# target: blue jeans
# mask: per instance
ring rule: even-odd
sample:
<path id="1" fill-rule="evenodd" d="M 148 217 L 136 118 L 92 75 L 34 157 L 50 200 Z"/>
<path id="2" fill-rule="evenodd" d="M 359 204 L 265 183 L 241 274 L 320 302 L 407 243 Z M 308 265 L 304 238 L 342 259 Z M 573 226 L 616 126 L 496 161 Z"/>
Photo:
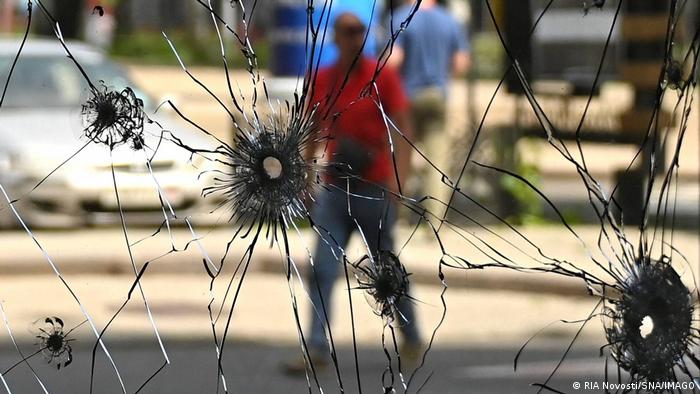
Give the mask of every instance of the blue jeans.
<path id="1" fill-rule="evenodd" d="M 379 250 L 393 250 L 393 228 L 396 218 L 396 206 L 388 197 L 382 198 L 381 189 L 371 185 L 353 185 L 349 192 L 364 197 L 348 196 L 343 186 L 333 187 L 329 190 L 322 190 L 317 197 L 317 204 L 311 217 L 322 236 L 317 241 L 313 257 L 315 267 L 309 270 L 308 290 L 313 304 L 312 309 L 311 336 L 307 339 L 309 347 L 315 350 L 328 350 L 329 345 L 325 335 L 326 320 L 330 323 L 332 314 L 332 292 L 334 283 L 343 270 L 342 263 L 343 249 L 347 246 L 348 240 L 359 224 L 370 250 L 374 255 Z M 398 309 L 402 316 L 395 319 L 406 343 L 420 343 L 420 337 L 413 304 L 409 299 L 405 298 L 398 303 Z M 350 216 L 348 210 L 348 198 L 350 203 Z"/>

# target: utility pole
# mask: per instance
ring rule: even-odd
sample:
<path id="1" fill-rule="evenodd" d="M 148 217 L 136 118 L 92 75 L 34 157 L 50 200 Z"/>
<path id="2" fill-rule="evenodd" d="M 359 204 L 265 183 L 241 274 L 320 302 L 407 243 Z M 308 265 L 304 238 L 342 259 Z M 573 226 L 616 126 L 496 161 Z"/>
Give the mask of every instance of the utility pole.
<path id="1" fill-rule="evenodd" d="M 639 142 L 643 141 L 645 135 L 649 131 L 649 138 L 642 152 L 641 159 L 634 168 L 617 174 L 618 183 L 617 199 L 621 207 L 625 224 L 639 225 L 644 217 L 644 189 L 655 173 L 650 171 L 652 160 L 652 152 L 656 153 L 657 172 L 663 172 L 664 157 L 663 146 L 660 142 L 671 119 L 670 113 L 662 109 L 655 110 L 655 106 L 661 107 L 657 97 L 659 73 L 665 63 L 665 39 L 668 21 L 669 3 L 665 1 L 651 0 L 637 0 L 623 3 L 624 11 L 622 22 L 622 31 L 625 42 L 625 60 L 621 66 L 621 78 L 630 83 L 634 90 L 634 104 L 629 110 L 621 114 L 620 121 L 623 133 L 632 133 L 639 136 Z M 651 123 L 652 115 L 658 118 L 657 126 Z M 659 128 L 658 133 L 654 130 L 648 131 L 650 125 Z"/>
<path id="2" fill-rule="evenodd" d="M 235 31 L 237 31 L 238 25 L 237 19 L 238 17 L 238 9 L 236 3 L 229 0 L 222 0 L 220 6 L 220 14 L 223 20 Z M 233 35 L 229 32 L 222 32 L 222 36 L 224 43 L 226 47 L 230 47 L 234 40 Z"/>

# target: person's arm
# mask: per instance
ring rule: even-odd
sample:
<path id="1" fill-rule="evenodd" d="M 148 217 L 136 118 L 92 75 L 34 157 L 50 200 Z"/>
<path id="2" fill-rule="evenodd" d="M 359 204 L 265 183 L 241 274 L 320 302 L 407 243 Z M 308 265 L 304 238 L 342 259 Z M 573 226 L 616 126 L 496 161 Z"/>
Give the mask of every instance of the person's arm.
<path id="1" fill-rule="evenodd" d="M 397 173 L 393 175 L 386 186 L 392 192 L 399 194 L 399 183 L 401 186 L 401 192 L 404 192 L 405 183 L 408 178 L 410 170 L 410 161 L 412 150 L 410 145 L 406 140 L 412 141 L 414 136 L 414 129 L 411 115 L 409 99 L 405 91 L 398 72 L 396 68 L 390 66 L 383 69 L 380 78 L 380 98 L 385 112 L 400 132 L 396 132 L 395 128 L 389 125 L 389 129 L 393 144 L 394 152 L 392 159 L 392 169 L 395 161 Z"/>
<path id="2" fill-rule="evenodd" d="M 387 64 L 388 65 L 396 69 L 400 69 L 404 61 L 405 57 L 404 49 L 397 45 L 395 45 L 390 49 L 391 53 L 388 55 Z"/>
<path id="3" fill-rule="evenodd" d="M 316 158 L 317 151 L 322 143 L 322 137 L 327 130 L 329 125 L 325 118 L 328 110 L 329 101 L 332 96 L 333 90 L 333 86 L 329 81 L 329 69 L 323 68 L 317 72 L 315 86 L 311 89 L 311 93 L 306 97 L 305 106 L 305 111 L 314 111 L 311 120 L 313 131 L 307 142 L 304 150 L 302 156 L 307 164 L 308 172 L 308 182 L 314 182 L 317 180 L 312 176 L 316 176 L 315 166 L 312 161 Z"/>
<path id="4" fill-rule="evenodd" d="M 453 77 L 459 77 L 465 74 L 469 71 L 471 65 L 471 61 L 469 39 L 467 32 L 461 24 L 455 20 L 453 24 L 452 35 L 451 39 L 452 43 L 452 50 L 451 69 Z"/>
<path id="5" fill-rule="evenodd" d="M 312 132 L 305 144 L 301 153 L 307 167 L 306 169 L 307 173 L 306 184 L 308 194 L 313 194 L 315 189 L 314 185 L 318 183 L 319 171 L 319 164 L 312 162 L 318 158 L 317 154 L 323 142 L 322 137 L 327 125 L 323 118 L 326 108 L 322 103 L 327 101 L 327 96 L 329 89 L 325 73 L 323 69 L 317 74 L 316 85 L 312 95 L 307 96 L 305 103 L 306 104 L 305 111 L 314 111 L 311 119 L 312 127 Z M 305 204 L 309 210 L 311 202 L 306 194 Z"/>
<path id="6" fill-rule="evenodd" d="M 412 149 L 410 144 L 404 139 L 413 140 L 414 131 L 409 110 L 405 109 L 389 115 L 396 126 L 401 132 L 403 136 L 396 132 L 392 132 L 392 137 L 394 149 L 394 157 L 396 161 L 396 165 L 398 174 L 398 179 L 401 186 L 401 192 L 405 192 L 406 182 L 410 174 Z M 390 181 L 388 187 L 394 193 L 399 194 L 399 188 L 396 182 L 396 175 Z"/>
<path id="7" fill-rule="evenodd" d="M 453 54 L 452 61 L 452 73 L 454 77 L 458 77 L 463 75 L 467 73 L 471 66 L 471 59 L 469 51 L 463 50 L 464 51 L 459 51 Z"/>

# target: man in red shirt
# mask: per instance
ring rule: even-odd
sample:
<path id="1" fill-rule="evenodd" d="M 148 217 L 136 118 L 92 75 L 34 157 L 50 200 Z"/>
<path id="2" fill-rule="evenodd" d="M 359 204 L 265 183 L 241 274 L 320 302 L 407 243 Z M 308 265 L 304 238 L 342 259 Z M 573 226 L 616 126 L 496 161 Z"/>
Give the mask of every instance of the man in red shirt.
<path id="1" fill-rule="evenodd" d="M 329 342 L 326 338 L 327 322 L 331 317 L 333 285 L 342 269 L 342 256 L 350 236 L 359 227 L 370 253 L 376 257 L 379 250 L 393 251 L 393 227 L 396 216 L 396 203 L 390 194 L 399 192 L 389 141 L 390 133 L 393 143 L 399 181 L 402 185 L 410 165 L 410 147 L 392 127 L 389 119 L 410 139 L 412 135 L 408 100 L 395 69 L 386 67 L 376 74 L 377 61 L 361 55 L 365 37 L 366 27 L 356 15 L 348 12 L 337 15 L 334 26 L 334 38 L 339 51 L 339 59 L 334 65 L 320 70 L 310 93 L 312 106 L 319 102 L 315 118 L 328 139 L 318 144 L 324 148 L 321 155 L 332 170 L 323 175 L 326 186 L 319 192 L 311 218 L 321 234 L 313 256 L 314 268 L 311 272 L 307 288 L 313 305 L 311 331 L 307 341 L 312 362 L 316 368 L 323 368 L 329 361 Z M 398 305 L 399 313 L 395 320 L 403 335 L 403 346 L 408 358 L 417 356 L 421 343 L 412 302 L 405 297 Z M 303 364 L 297 368 L 288 365 L 288 372 L 304 372 Z M 311 148 L 309 156 L 316 151 L 317 146 Z"/>
<path id="2" fill-rule="evenodd" d="M 383 186 L 394 192 L 398 192 L 389 143 L 389 124 L 385 121 L 380 105 L 390 120 L 410 139 L 412 133 L 409 115 L 409 102 L 402 86 L 398 72 L 393 67 L 386 67 L 375 76 L 378 61 L 357 54 L 362 50 L 365 28 L 357 17 L 350 13 L 338 15 L 335 32 L 335 40 L 340 51 L 340 58 L 336 64 L 319 70 L 313 89 L 312 104 L 319 103 L 316 116 L 322 129 L 329 138 L 324 154 L 329 163 L 363 179 Z M 397 133 L 392 132 L 397 165 L 402 186 L 410 161 L 410 148 Z M 354 160 L 354 153 L 360 156 L 362 152 L 349 152 L 349 144 L 365 150 L 365 160 Z M 346 168 L 354 164 L 356 168 Z"/>

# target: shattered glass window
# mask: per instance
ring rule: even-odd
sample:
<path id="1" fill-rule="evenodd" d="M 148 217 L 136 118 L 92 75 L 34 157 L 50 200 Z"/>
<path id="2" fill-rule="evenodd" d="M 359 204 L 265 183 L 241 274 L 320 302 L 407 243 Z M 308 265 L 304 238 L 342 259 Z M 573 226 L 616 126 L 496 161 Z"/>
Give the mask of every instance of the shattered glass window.
<path id="1" fill-rule="evenodd" d="M 697 304 L 699 190 L 697 66 L 700 48 L 700 6 L 688 1 L 475 0 L 471 1 L 289 0 L 68 1 L 26 0 L 0 2 L 0 87 L 0 240 L 4 252 L 0 258 L 0 386 L 6 392 L 555 392 L 696 392 L 699 374 Z"/>

